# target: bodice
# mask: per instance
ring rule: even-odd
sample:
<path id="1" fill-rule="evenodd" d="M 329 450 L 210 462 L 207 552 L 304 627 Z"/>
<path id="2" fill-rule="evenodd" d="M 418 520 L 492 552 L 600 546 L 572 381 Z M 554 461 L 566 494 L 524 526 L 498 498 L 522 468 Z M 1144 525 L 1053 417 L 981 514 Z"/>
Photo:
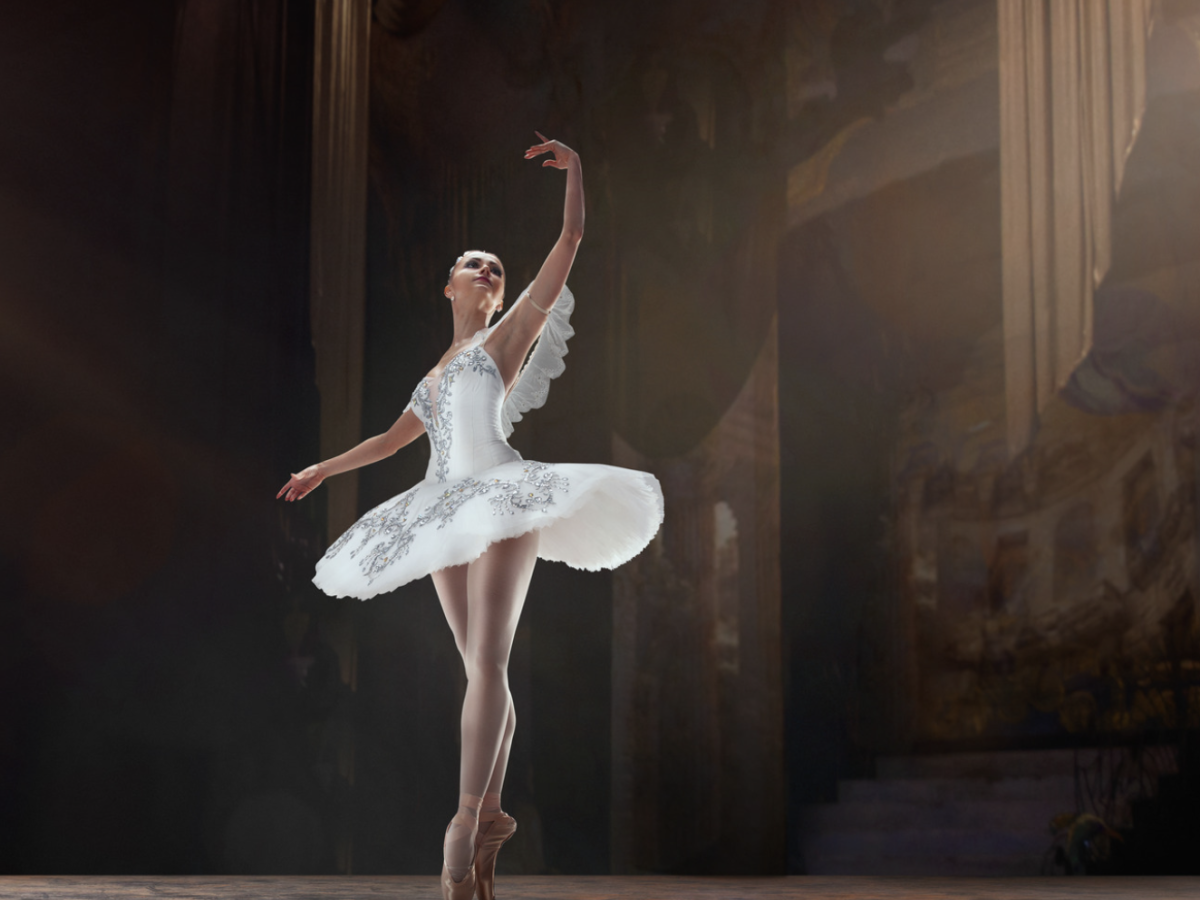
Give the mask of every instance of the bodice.
<path id="1" fill-rule="evenodd" d="M 412 396 L 411 407 L 424 426 L 430 442 L 431 452 L 426 481 L 445 482 L 470 476 L 496 465 L 522 459 L 521 455 L 506 442 L 501 413 L 505 397 L 505 387 L 497 365 L 483 345 L 479 344 L 461 351 L 445 367 L 435 383 L 428 376 L 419 383 Z"/>

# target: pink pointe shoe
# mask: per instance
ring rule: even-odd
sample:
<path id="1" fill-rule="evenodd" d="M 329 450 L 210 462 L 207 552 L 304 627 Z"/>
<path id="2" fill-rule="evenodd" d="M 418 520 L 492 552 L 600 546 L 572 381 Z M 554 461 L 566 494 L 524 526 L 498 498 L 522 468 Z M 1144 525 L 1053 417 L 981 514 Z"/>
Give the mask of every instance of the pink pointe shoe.
<path id="1" fill-rule="evenodd" d="M 478 855 L 478 850 L 476 845 L 475 857 L 461 880 L 455 880 L 452 876 L 444 858 L 440 881 L 443 900 L 472 900 L 476 889 L 476 859 Z M 451 823 L 447 827 L 447 834 L 452 825 L 457 824 L 466 828 L 470 828 L 476 825 L 476 819 L 468 812 L 460 811 L 452 818 Z"/>
<path id="2" fill-rule="evenodd" d="M 494 900 L 495 894 L 494 888 L 496 857 L 501 846 L 512 837 L 517 829 L 517 821 L 506 813 L 501 812 L 495 819 L 491 820 L 491 825 L 486 832 L 480 832 L 476 839 L 476 887 L 478 900 Z"/>

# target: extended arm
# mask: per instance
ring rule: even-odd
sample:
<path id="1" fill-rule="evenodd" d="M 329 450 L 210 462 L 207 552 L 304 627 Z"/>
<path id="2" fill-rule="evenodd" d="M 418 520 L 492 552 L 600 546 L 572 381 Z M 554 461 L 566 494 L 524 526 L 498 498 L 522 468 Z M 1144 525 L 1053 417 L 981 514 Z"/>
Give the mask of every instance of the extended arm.
<path id="1" fill-rule="evenodd" d="M 519 303 L 490 340 L 489 347 L 501 367 L 506 387 L 511 387 L 530 348 L 545 325 L 546 315 L 561 293 L 573 264 L 584 229 L 584 197 L 580 159 L 575 151 L 558 141 L 549 140 L 537 133 L 544 143 L 532 146 L 525 154 L 527 160 L 551 151 L 555 158 L 545 160 L 542 166 L 563 169 L 567 172 L 562 231 L 529 289 L 530 303 Z"/>
<path id="2" fill-rule="evenodd" d="M 423 425 L 412 410 L 408 407 L 387 432 L 367 439 L 351 449 L 326 461 L 315 464 L 293 475 L 276 496 L 291 501 L 304 497 L 320 484 L 326 477 L 361 467 L 392 455 L 399 449 L 416 439 L 423 432 Z"/>
<path id="3" fill-rule="evenodd" d="M 555 159 L 543 161 L 543 165 L 563 169 L 567 171 L 563 227 L 559 237 L 531 285 L 530 297 L 541 309 L 549 309 L 561 292 L 571 269 L 584 229 L 584 198 L 580 158 L 576 152 L 557 141 L 548 141 L 539 133 L 545 143 L 531 148 L 526 154 L 527 159 L 550 150 L 555 153 Z"/>

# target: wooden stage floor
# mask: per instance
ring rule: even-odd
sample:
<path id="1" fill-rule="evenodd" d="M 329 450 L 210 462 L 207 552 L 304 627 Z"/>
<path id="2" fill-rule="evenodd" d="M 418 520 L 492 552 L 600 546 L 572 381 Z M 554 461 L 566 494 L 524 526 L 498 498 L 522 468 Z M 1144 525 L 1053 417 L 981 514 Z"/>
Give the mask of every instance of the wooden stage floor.
<path id="1" fill-rule="evenodd" d="M 1010 879 L 843 876 L 806 876 L 766 878 L 599 876 L 514 876 L 497 879 L 497 900 L 749 900 L 753 898 L 811 900 L 1038 900 L 1108 900 L 1131 898 L 1138 900 L 1171 900 L 1200 897 L 1200 878 L 1060 878 Z M 0 876 L 0 897 L 31 900 L 286 900 L 440 900 L 437 877 L 421 876 L 291 877 L 176 877 Z"/>

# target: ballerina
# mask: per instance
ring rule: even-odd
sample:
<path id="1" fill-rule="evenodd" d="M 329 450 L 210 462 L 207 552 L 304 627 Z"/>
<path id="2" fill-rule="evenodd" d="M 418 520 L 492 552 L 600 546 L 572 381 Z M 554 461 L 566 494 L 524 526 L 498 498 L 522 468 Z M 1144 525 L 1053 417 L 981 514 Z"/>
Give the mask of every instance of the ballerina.
<path id="1" fill-rule="evenodd" d="M 563 230 L 532 283 L 494 326 L 490 318 L 503 308 L 505 271 L 497 255 L 471 250 L 454 261 L 444 293 L 453 307 L 454 335 L 450 348 L 417 387 L 393 427 L 342 454 L 293 474 L 276 496 L 291 501 L 303 498 L 326 478 L 388 457 L 426 432 L 432 452 L 424 481 L 372 509 L 333 543 L 318 564 L 314 584 L 333 596 L 371 597 L 429 574 L 468 674 L 462 713 L 459 807 L 446 829 L 441 883 L 444 898 L 493 900 L 496 853 L 516 831 L 516 821 L 501 809 L 500 796 L 516 721 L 507 675 L 509 652 L 537 558 L 556 560 L 581 569 L 615 568 L 643 551 L 663 521 L 663 495 L 658 481 L 648 473 L 599 464 L 547 463 L 526 460 L 506 442 L 515 421 L 545 402 L 551 380 L 563 372 L 574 299 L 565 284 L 583 234 L 584 202 L 580 156 L 564 144 L 535 132 L 540 140 L 524 153 L 527 160 L 552 152 L 542 165 L 567 171 Z"/>

